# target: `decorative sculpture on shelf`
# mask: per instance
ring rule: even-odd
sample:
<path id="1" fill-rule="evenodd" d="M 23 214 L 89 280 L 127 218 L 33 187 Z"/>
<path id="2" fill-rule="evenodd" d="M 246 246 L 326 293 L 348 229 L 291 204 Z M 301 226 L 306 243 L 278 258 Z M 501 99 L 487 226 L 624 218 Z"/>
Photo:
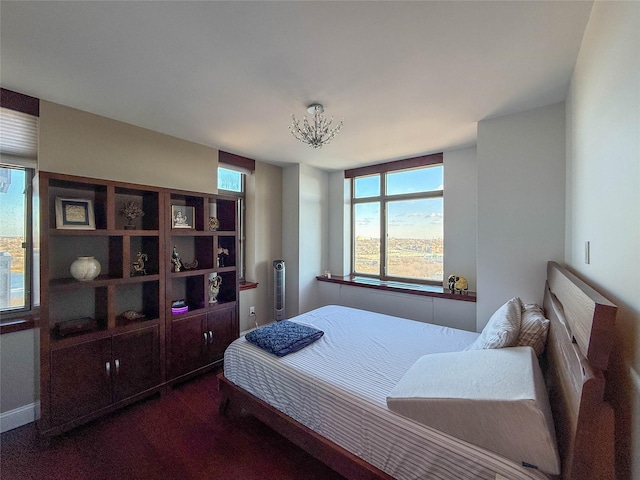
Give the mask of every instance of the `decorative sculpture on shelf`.
<path id="1" fill-rule="evenodd" d="M 209 304 L 217 303 L 217 297 L 219 293 L 222 282 L 222 277 L 214 273 L 209 276 Z"/>
<path id="2" fill-rule="evenodd" d="M 173 271 L 175 272 L 179 272 L 183 269 L 183 264 L 175 246 L 173 248 L 171 261 L 173 266 Z"/>
<path id="3" fill-rule="evenodd" d="M 183 265 L 182 265 L 185 270 L 193 270 L 197 268 L 198 267 L 198 263 L 197 259 L 194 259 L 194 261 L 190 263 L 187 263 L 183 262 Z"/>
<path id="4" fill-rule="evenodd" d="M 220 224 L 219 220 L 215 217 L 209 217 L 208 225 L 210 231 L 216 231 L 219 229 L 220 225 Z"/>
<path id="5" fill-rule="evenodd" d="M 147 275 L 145 264 L 148 260 L 148 255 L 142 252 L 138 252 L 136 257 L 136 261 L 132 262 L 133 271 L 131 272 L 131 276 Z"/>
<path id="6" fill-rule="evenodd" d="M 225 248 L 219 247 L 218 246 L 217 253 L 218 263 L 218 267 L 222 267 L 226 266 L 226 258 L 229 254 L 229 250 Z"/>
<path id="7" fill-rule="evenodd" d="M 120 210 L 119 213 L 126 218 L 128 222 L 124 228 L 127 230 L 135 230 L 136 228 L 133 222 L 137 218 L 144 216 L 144 212 L 139 204 L 135 202 L 126 202 Z"/>

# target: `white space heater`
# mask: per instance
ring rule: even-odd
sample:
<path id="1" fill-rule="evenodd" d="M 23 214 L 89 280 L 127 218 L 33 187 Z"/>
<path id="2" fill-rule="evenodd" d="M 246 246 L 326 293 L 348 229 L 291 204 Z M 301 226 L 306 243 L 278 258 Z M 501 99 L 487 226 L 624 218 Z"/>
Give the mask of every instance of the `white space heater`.
<path id="1" fill-rule="evenodd" d="M 274 316 L 276 321 L 280 321 L 286 319 L 285 312 L 285 260 L 273 260 L 274 276 Z"/>

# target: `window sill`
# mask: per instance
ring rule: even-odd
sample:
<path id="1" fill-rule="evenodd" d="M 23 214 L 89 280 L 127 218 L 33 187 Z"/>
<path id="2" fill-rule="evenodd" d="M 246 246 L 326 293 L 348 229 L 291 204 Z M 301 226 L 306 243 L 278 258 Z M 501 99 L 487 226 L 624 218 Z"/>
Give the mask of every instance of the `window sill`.
<path id="1" fill-rule="evenodd" d="M 9 318 L 6 317 L 10 315 L 3 315 L 3 319 L 0 323 L 0 335 L 36 328 L 39 320 L 39 314 L 38 310 L 33 312 L 23 313 L 18 313 Z"/>
<path id="2" fill-rule="evenodd" d="M 383 281 L 376 279 L 367 277 L 349 276 L 342 277 L 333 275 L 330 278 L 323 275 L 315 277 L 319 281 L 380 290 L 396 292 L 414 295 L 427 296 L 446 299 L 469 302 L 476 302 L 476 292 L 469 292 L 466 294 L 454 294 L 440 286 L 419 284 L 395 281 Z"/>
<path id="3" fill-rule="evenodd" d="M 242 291 L 246 290 L 251 289 L 257 288 L 258 284 L 259 283 L 247 281 L 241 281 L 239 285 L 239 290 Z"/>

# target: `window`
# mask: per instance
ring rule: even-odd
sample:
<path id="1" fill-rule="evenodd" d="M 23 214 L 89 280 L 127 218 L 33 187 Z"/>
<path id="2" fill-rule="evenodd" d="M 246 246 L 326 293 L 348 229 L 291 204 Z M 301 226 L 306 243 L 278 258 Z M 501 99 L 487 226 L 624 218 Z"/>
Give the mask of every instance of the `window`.
<path id="1" fill-rule="evenodd" d="M 351 178 L 352 234 L 352 274 L 373 277 L 383 280 L 399 280 L 419 283 L 442 284 L 444 251 L 443 232 L 443 171 L 442 154 L 432 155 L 345 171 L 345 177 Z"/>
<path id="2" fill-rule="evenodd" d="M 240 254 L 238 260 L 239 277 L 242 282 L 245 278 L 245 185 L 245 174 L 241 172 L 223 167 L 218 167 L 218 190 L 220 194 L 225 194 L 239 197 L 237 217 L 238 217 L 238 233 Z"/>
<path id="3" fill-rule="evenodd" d="M 244 174 L 240 172 L 219 166 L 218 171 L 218 189 L 223 190 L 237 194 L 244 194 Z"/>
<path id="4" fill-rule="evenodd" d="M 219 151 L 218 184 L 218 190 L 220 194 L 234 195 L 239 197 L 238 208 L 238 222 L 239 254 L 238 261 L 239 279 L 241 284 L 245 282 L 246 266 L 246 217 L 245 212 L 246 208 L 246 174 L 255 172 L 255 160 L 244 157 L 223 151 Z"/>
<path id="5" fill-rule="evenodd" d="M 0 124 L 0 209 L 2 216 L 0 223 L 0 312 L 4 318 L 14 318 L 28 314 L 39 301 L 37 293 L 39 268 L 38 257 L 33 248 L 32 233 L 34 226 L 34 210 L 31 187 L 37 159 L 38 100 L 3 89 L 1 93 Z"/>
<path id="6" fill-rule="evenodd" d="M 2 222 L 0 222 L 0 311 L 4 312 L 29 309 L 30 304 L 29 291 L 29 257 L 27 253 L 29 244 L 29 213 L 31 170 L 5 165 L 0 165 L 0 211 L 2 211 Z"/>

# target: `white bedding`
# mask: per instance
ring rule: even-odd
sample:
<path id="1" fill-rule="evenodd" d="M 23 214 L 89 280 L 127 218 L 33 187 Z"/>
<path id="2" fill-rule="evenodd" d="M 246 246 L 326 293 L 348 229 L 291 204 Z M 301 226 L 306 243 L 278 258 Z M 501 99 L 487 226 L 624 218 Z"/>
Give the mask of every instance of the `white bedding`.
<path id="1" fill-rule="evenodd" d="M 239 338 L 225 351 L 224 372 L 227 379 L 337 444 L 398 479 L 481 479 L 494 480 L 497 472 L 509 479 L 545 479 L 549 477 L 536 470 L 524 467 L 512 461 L 392 412 L 387 408 L 386 397 L 411 366 L 423 355 L 442 352 L 461 351 L 477 338 L 479 334 L 338 306 L 326 306 L 289 320 L 309 325 L 324 331 L 324 337 L 298 352 L 279 358 Z"/>

